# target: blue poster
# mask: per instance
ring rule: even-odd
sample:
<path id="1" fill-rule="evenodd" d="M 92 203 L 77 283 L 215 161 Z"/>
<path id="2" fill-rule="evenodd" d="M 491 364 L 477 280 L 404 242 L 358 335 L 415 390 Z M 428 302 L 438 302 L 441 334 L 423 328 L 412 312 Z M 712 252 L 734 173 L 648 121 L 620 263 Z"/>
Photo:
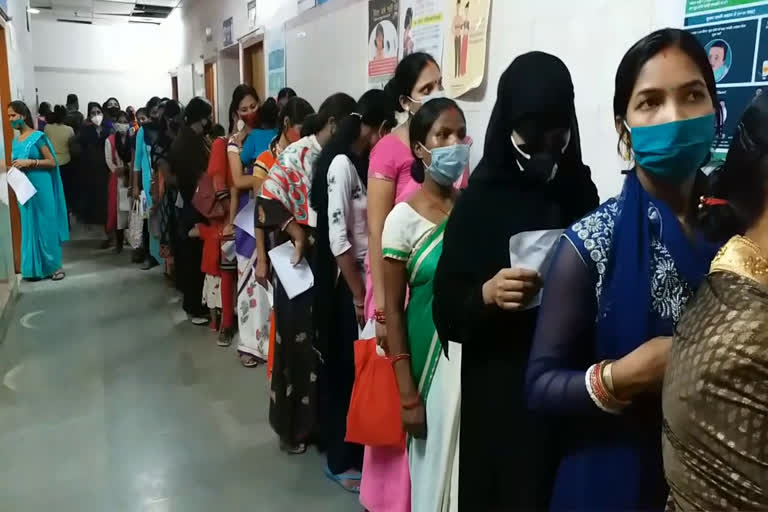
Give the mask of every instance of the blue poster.
<path id="1" fill-rule="evenodd" d="M 707 52 L 718 85 L 751 82 L 752 68 L 754 60 L 756 34 L 759 20 L 748 20 L 750 21 L 720 24 L 691 30 L 691 34 L 695 35 Z"/>
<path id="2" fill-rule="evenodd" d="M 728 149 L 734 133 L 744 111 L 755 97 L 768 91 L 768 0 L 730 0 L 726 1 L 688 0 L 688 14 L 695 14 L 685 18 L 686 29 L 697 38 L 706 51 L 716 82 L 719 103 L 724 123 L 722 136 L 717 139 L 714 150 L 722 153 Z"/>

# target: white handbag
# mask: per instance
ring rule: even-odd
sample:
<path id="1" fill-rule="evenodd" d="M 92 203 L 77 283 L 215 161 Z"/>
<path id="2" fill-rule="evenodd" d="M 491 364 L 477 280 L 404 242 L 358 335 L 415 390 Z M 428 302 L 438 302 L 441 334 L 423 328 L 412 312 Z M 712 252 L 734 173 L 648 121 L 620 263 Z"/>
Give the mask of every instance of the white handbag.
<path id="1" fill-rule="evenodd" d="M 143 242 L 143 225 L 144 219 L 143 202 L 140 200 L 135 200 L 130 211 L 127 238 L 129 244 L 133 249 L 137 249 L 141 247 Z"/>

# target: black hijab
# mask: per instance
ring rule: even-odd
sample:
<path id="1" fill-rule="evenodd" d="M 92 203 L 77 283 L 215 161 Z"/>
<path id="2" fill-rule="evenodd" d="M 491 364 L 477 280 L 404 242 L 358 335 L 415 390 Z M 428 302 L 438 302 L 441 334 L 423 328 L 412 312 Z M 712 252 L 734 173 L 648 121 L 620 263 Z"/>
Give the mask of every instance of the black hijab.
<path id="1" fill-rule="evenodd" d="M 540 52 L 531 52 L 516 58 L 501 77 L 498 88 L 498 97 L 491 116 L 485 140 L 484 156 L 470 178 L 468 187 L 458 199 L 446 227 L 442 256 L 435 276 L 434 321 L 445 348 L 448 340 L 464 344 L 464 363 L 472 360 L 476 345 L 482 344 L 480 359 L 497 356 L 507 359 L 513 357 L 524 368 L 535 325 L 535 309 L 518 313 L 504 312 L 494 306 L 484 306 L 482 299 L 482 285 L 500 270 L 510 266 L 509 241 L 511 236 L 526 231 L 565 228 L 598 205 L 597 190 L 590 177 L 590 169 L 582 163 L 578 125 L 575 112 L 573 86 L 569 71 L 559 58 Z M 512 142 L 512 132 L 523 124 L 569 126 L 571 130 L 570 142 L 560 162 L 556 176 L 550 182 L 534 179 L 521 171 L 517 163 L 518 154 Z"/>

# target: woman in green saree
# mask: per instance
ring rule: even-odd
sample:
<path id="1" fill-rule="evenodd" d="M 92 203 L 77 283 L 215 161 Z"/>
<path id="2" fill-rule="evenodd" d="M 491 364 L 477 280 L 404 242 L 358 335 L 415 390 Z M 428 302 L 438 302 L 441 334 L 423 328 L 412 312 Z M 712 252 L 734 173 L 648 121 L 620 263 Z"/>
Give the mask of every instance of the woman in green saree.
<path id="1" fill-rule="evenodd" d="M 670 487 L 668 510 L 768 510 L 768 338 L 768 154 L 768 97 L 758 95 L 747 109 L 736 131 L 724 166 L 715 176 L 715 198 L 703 198 L 702 203 L 705 220 L 716 229 L 722 240 L 732 237 L 713 260 L 709 274 L 678 324 L 668 358 L 662 398 L 664 416 L 663 431 L 663 449 L 665 474 Z"/>
<path id="2" fill-rule="evenodd" d="M 394 366 L 401 398 L 403 426 L 409 435 L 408 444 L 412 509 L 425 512 L 458 509 L 458 432 L 460 404 L 460 346 L 450 346 L 450 359 L 443 353 L 432 316 L 433 280 L 441 253 L 445 225 L 458 193 L 452 185 L 465 169 L 469 159 L 469 146 L 465 144 L 466 126 L 464 115 L 454 101 L 447 99 L 435 99 L 425 103 L 411 121 L 409 131 L 412 151 L 415 157 L 411 173 L 422 186 L 410 199 L 395 206 L 386 219 L 382 237 L 384 264 L 388 350 Z"/>

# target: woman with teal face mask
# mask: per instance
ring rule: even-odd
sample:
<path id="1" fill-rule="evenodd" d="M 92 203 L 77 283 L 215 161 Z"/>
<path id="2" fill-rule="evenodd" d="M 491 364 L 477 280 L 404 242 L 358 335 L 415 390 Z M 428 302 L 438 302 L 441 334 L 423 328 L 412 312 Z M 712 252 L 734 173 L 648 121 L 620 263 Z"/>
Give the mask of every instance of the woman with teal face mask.
<path id="1" fill-rule="evenodd" d="M 539 413 L 551 415 L 569 425 L 549 507 L 553 510 L 663 510 L 668 492 L 664 478 L 660 442 L 662 427 L 660 392 L 673 332 L 689 300 L 705 276 L 716 249 L 701 236 L 697 219 L 698 196 L 707 191 L 707 179 L 699 170 L 707 161 L 720 122 L 714 77 L 704 50 L 693 36 L 682 30 L 666 29 L 652 33 L 635 44 L 623 58 L 616 73 L 614 115 L 623 157 L 634 160 L 634 168 L 627 172 L 622 192 L 567 229 L 555 255 L 544 292 L 527 373 L 528 404 Z"/>
<path id="2" fill-rule="evenodd" d="M 25 204 L 19 203 L 21 222 L 21 272 L 23 278 L 33 280 L 48 278 L 58 281 L 66 277 L 62 268 L 62 253 L 61 244 L 69 239 L 68 219 L 65 197 L 58 164 L 53 147 L 48 139 L 42 132 L 34 130 L 31 115 L 27 106 L 22 101 L 13 101 L 9 106 L 7 112 L 11 127 L 19 133 L 12 142 L 12 166 L 24 173 L 37 191 Z"/>
<path id="3" fill-rule="evenodd" d="M 410 172 L 422 186 L 411 198 L 396 205 L 386 219 L 382 236 L 382 245 L 387 341 L 401 396 L 401 412 L 404 429 L 408 435 L 408 454 L 411 483 L 411 510 L 436 512 L 456 494 L 458 482 L 458 424 L 460 388 L 460 360 L 446 358 L 438 339 L 432 313 L 434 275 L 442 250 L 443 235 L 446 223 L 458 194 L 454 185 L 469 163 L 469 146 L 465 144 L 466 126 L 464 114 L 454 101 L 447 99 L 436 99 L 425 103 L 411 120 L 409 131 L 412 152 L 415 158 Z M 410 294 L 406 306 L 406 289 Z"/>

